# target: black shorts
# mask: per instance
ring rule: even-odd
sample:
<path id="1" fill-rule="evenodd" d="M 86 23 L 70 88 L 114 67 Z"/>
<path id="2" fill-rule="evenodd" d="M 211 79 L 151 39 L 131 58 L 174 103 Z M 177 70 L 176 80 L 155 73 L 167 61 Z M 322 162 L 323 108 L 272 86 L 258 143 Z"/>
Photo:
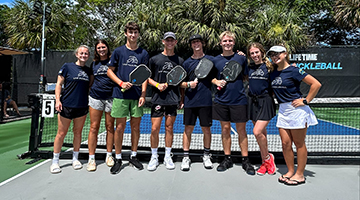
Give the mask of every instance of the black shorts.
<path id="1" fill-rule="evenodd" d="M 151 117 L 162 117 L 166 115 L 167 116 L 177 116 L 177 111 L 178 105 L 166 105 L 162 106 L 162 105 L 153 104 L 151 108 Z"/>
<path id="2" fill-rule="evenodd" d="M 210 106 L 206 106 L 208 107 L 198 107 L 188 108 L 184 108 L 184 125 L 190 125 L 194 126 L 196 124 L 197 116 L 199 119 L 201 128 L 202 127 L 211 127 L 212 125 L 212 107 Z"/>
<path id="3" fill-rule="evenodd" d="M 225 105 L 219 104 L 214 102 L 213 105 L 213 115 L 212 115 L 214 120 L 225 121 L 229 121 L 233 123 L 241 123 L 246 122 L 248 121 L 247 112 L 247 105 Z"/>
<path id="4" fill-rule="evenodd" d="M 89 110 L 89 108 L 88 107 L 82 108 L 74 108 L 66 107 L 62 106 L 62 111 L 59 113 L 60 115 L 61 116 L 68 119 L 73 119 L 84 116 L 85 114 L 86 116 Z"/>
<path id="5" fill-rule="evenodd" d="M 261 120 L 266 121 L 270 121 L 276 114 L 276 109 L 274 99 L 268 94 L 264 94 L 266 95 L 256 96 L 250 96 L 248 99 L 249 104 L 248 115 L 250 120 L 254 121 Z"/>

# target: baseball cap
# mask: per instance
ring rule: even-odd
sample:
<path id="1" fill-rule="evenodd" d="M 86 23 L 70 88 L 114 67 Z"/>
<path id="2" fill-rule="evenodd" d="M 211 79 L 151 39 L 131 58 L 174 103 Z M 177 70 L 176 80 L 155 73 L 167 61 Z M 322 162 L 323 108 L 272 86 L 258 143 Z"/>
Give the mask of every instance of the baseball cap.
<path id="1" fill-rule="evenodd" d="M 189 42 L 190 44 L 193 40 L 198 39 L 202 41 L 203 41 L 203 39 L 201 35 L 197 34 L 193 35 L 189 37 Z"/>
<path id="2" fill-rule="evenodd" d="M 176 38 L 175 33 L 171 32 L 166 32 L 164 35 L 163 39 L 165 40 L 166 39 L 170 37 L 176 40 Z"/>
<path id="3" fill-rule="evenodd" d="M 273 46 L 267 51 L 266 55 L 269 56 L 267 55 L 271 52 L 286 52 L 286 48 L 285 47 L 276 45 L 277 46 Z"/>

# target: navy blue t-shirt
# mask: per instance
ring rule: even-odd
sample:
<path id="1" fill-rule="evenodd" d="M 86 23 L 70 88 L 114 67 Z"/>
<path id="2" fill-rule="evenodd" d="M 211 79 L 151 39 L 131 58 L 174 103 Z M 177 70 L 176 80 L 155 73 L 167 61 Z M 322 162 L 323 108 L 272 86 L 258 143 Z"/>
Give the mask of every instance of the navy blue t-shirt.
<path id="1" fill-rule="evenodd" d="M 115 49 L 109 61 L 108 66 L 116 67 L 114 72 L 118 78 L 124 82 L 129 82 L 129 75 L 138 65 L 143 64 L 148 65 L 149 56 L 147 51 L 139 47 L 135 50 L 130 50 L 124 45 Z M 121 92 L 121 87 L 118 85 L 114 85 L 112 97 L 120 99 L 127 99 L 138 100 L 141 95 L 141 86 L 133 86 L 129 89 L 124 92 Z"/>
<path id="2" fill-rule="evenodd" d="M 107 64 L 109 61 L 109 59 L 106 60 L 94 62 L 92 63 L 90 68 L 92 69 L 94 77 L 94 81 L 90 91 L 90 96 L 95 99 L 102 100 L 106 100 L 111 98 L 114 85 L 114 82 L 107 76 L 107 72 L 108 68 Z"/>
<path id="3" fill-rule="evenodd" d="M 305 71 L 300 68 L 294 67 L 295 66 L 290 66 L 280 71 L 278 71 L 276 66 L 274 70 L 274 71 L 270 73 L 270 76 L 271 86 L 273 90 L 278 102 L 280 103 L 284 103 L 294 101 L 292 100 L 298 99 L 302 97 L 302 93 L 300 91 L 300 84 L 303 78 L 304 78 L 308 75 Z"/>
<path id="4" fill-rule="evenodd" d="M 214 66 L 212 70 L 208 75 L 208 76 L 203 79 L 198 79 L 198 83 L 196 87 L 192 89 L 189 88 L 185 89 L 184 108 L 199 107 L 212 106 L 212 90 L 211 92 L 212 85 L 211 80 L 216 77 L 216 69 Z M 193 81 L 196 77 L 194 71 L 196 67 L 199 63 L 202 58 L 198 59 L 194 59 L 190 57 L 183 64 L 184 69 L 187 71 L 187 75 L 188 75 L 185 80 L 186 81 Z M 205 55 L 205 59 L 206 58 L 212 61 L 214 58 L 213 56 Z"/>
<path id="5" fill-rule="evenodd" d="M 227 84 L 220 90 L 216 92 L 214 102 L 224 105 L 247 105 L 247 100 L 243 83 L 243 80 L 246 75 L 248 75 L 249 70 L 248 72 L 247 60 L 245 56 L 243 56 L 236 54 L 231 55 L 233 56 L 223 56 L 219 55 L 215 57 L 213 61 L 215 66 L 218 71 L 217 76 L 217 80 L 221 80 L 225 78 L 220 74 L 228 61 L 232 60 L 236 61 L 243 66 L 243 70 L 234 82 L 227 82 Z"/>
<path id="6" fill-rule="evenodd" d="M 74 63 L 65 63 L 61 68 L 58 74 L 59 75 L 64 77 L 64 88 L 61 94 L 60 100 L 63 106 L 73 108 L 83 108 L 88 107 L 89 80 L 89 78 L 92 74 L 90 67 L 84 66 L 82 67 L 77 65 Z"/>
<path id="7" fill-rule="evenodd" d="M 257 95 L 268 94 L 270 89 L 269 73 L 265 63 L 264 63 L 257 65 L 253 65 L 249 66 L 249 94 L 252 95 Z"/>
<path id="8" fill-rule="evenodd" d="M 150 58 L 149 65 L 152 72 L 152 74 L 151 78 L 155 81 L 159 83 L 166 83 L 166 77 L 167 73 L 171 71 L 175 66 L 183 64 L 184 60 L 176 54 L 172 56 L 166 56 L 161 53 L 157 55 Z M 180 95 L 179 86 L 173 86 L 169 85 L 165 90 L 160 92 L 157 88 L 153 86 L 152 91 L 152 98 L 151 102 L 154 104 L 165 105 L 178 105 L 180 101 Z"/>

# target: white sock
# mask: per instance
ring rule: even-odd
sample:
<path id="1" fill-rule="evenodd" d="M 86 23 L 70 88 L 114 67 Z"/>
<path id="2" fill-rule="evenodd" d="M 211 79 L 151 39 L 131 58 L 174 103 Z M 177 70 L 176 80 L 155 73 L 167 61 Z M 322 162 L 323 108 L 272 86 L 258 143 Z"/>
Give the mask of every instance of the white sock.
<path id="1" fill-rule="evenodd" d="M 152 156 L 156 157 L 157 155 L 158 157 L 158 148 L 151 148 L 152 154 Z"/>
<path id="2" fill-rule="evenodd" d="M 59 159 L 60 153 L 53 153 L 53 157 L 52 164 L 58 164 L 59 163 Z"/>
<path id="3" fill-rule="evenodd" d="M 73 156 L 72 160 L 74 161 L 78 160 L 79 151 L 73 151 Z"/>
<path id="4" fill-rule="evenodd" d="M 95 155 L 89 155 L 89 162 L 91 160 L 95 160 Z"/>
<path id="5" fill-rule="evenodd" d="M 106 155 L 108 156 L 112 156 L 112 152 L 107 152 Z"/>
<path id="6" fill-rule="evenodd" d="M 165 157 L 170 157 L 171 155 L 171 147 L 165 147 Z"/>
<path id="7" fill-rule="evenodd" d="M 122 159 L 122 155 L 120 154 L 116 154 L 115 157 L 117 159 Z"/>
<path id="8" fill-rule="evenodd" d="M 136 157 L 137 153 L 136 151 L 131 151 L 131 157 Z"/>

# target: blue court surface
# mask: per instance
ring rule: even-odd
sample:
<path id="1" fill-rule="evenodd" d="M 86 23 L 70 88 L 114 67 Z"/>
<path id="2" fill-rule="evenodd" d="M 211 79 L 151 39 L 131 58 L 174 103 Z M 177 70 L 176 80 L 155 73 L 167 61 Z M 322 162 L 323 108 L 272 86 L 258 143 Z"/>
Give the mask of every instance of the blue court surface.
<path id="1" fill-rule="evenodd" d="M 360 135 L 360 129 L 353 128 L 330 122 L 325 121 L 318 118 L 318 125 L 309 127 L 306 135 Z M 145 114 L 142 118 L 140 129 L 140 133 L 145 134 L 151 134 L 151 121 L 150 114 Z M 178 114 L 174 126 L 174 133 L 181 133 L 184 131 L 183 118 L 183 114 Z M 276 128 L 276 124 L 277 116 L 272 119 L 267 127 L 268 134 L 272 134 L 277 135 L 279 130 Z M 213 124 L 211 129 L 213 134 L 221 134 L 220 122 L 216 120 L 213 120 Z M 251 121 L 247 121 L 246 128 L 248 134 L 252 134 L 253 125 Z M 201 129 L 199 125 L 199 121 L 198 119 L 195 127 L 193 133 L 198 134 L 202 133 Z M 164 123 L 165 119 L 163 117 L 160 133 L 165 133 Z M 130 133 L 130 126 L 129 121 L 125 129 L 125 133 Z M 233 122 L 232 126 L 235 130 L 235 125 Z"/>

